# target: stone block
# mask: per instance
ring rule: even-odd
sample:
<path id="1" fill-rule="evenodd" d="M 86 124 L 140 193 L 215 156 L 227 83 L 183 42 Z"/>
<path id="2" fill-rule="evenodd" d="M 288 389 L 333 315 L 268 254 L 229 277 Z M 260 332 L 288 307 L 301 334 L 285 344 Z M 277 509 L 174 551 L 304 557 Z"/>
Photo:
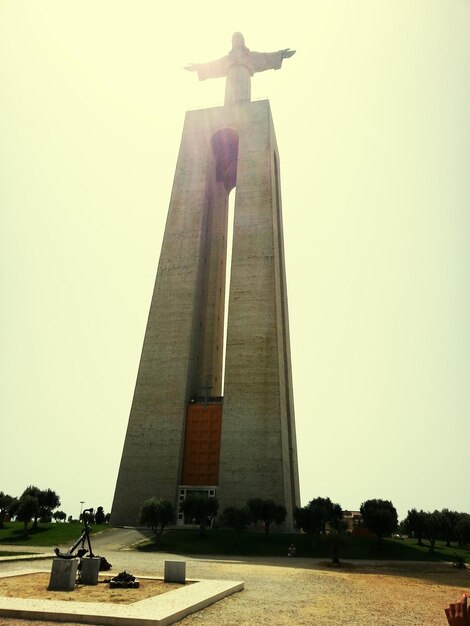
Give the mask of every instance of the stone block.
<path id="1" fill-rule="evenodd" d="M 76 582 L 76 578 L 79 559 L 70 559 L 54 558 L 52 564 L 51 574 L 48 589 L 55 591 L 69 591 L 74 589 Z"/>
<path id="2" fill-rule="evenodd" d="M 101 559 L 100 557 L 86 557 L 82 559 L 80 579 L 81 583 L 85 585 L 96 585 L 98 582 L 98 578 Z"/>
<path id="3" fill-rule="evenodd" d="M 164 572 L 164 581 L 169 582 L 185 584 L 186 582 L 186 561 L 165 561 Z"/>

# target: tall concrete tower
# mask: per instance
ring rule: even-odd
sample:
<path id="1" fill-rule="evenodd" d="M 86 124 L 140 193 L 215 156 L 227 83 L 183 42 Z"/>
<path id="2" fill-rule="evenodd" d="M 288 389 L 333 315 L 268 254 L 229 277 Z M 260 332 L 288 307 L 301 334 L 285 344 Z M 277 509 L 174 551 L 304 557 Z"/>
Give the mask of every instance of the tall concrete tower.
<path id="1" fill-rule="evenodd" d="M 219 499 L 221 512 L 227 505 L 242 506 L 253 497 L 271 498 L 288 509 L 286 529 L 291 529 L 293 508 L 300 503 L 289 340 L 278 149 L 268 100 L 250 102 L 250 81 L 254 72 L 281 68 L 282 60 L 295 54 L 288 49 L 272 53 L 251 52 L 245 45 L 241 34 L 235 33 L 231 52 L 217 61 L 186 68 L 197 71 L 200 79 L 226 76 L 225 106 L 187 112 L 186 116 L 160 258 L 112 510 L 113 523 L 135 525 L 141 504 L 152 495 L 174 503 L 180 524 L 184 522 L 180 504 L 189 492 L 204 492 Z M 235 199 L 230 285 L 226 285 L 228 198 L 234 187 Z M 227 291 L 229 300 L 226 343 L 224 347 L 224 307 Z M 225 353 L 224 385 L 222 390 L 224 349 Z"/>

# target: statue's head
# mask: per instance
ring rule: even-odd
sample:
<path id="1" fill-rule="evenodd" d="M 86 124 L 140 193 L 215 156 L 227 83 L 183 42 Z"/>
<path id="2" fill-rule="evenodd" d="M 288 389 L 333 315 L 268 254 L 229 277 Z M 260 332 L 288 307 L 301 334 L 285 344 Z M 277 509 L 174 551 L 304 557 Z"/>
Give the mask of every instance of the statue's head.
<path id="1" fill-rule="evenodd" d="M 239 48 L 243 49 L 246 48 L 245 43 L 244 36 L 239 32 L 235 32 L 232 36 L 232 48 L 234 49 Z"/>

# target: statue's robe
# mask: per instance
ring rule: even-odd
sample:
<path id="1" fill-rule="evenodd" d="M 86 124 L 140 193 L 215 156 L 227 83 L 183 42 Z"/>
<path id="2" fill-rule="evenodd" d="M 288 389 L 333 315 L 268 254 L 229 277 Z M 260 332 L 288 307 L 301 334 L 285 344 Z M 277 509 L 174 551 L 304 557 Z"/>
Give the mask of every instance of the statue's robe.
<path id="1" fill-rule="evenodd" d="M 283 51 L 264 53 L 254 52 L 246 49 L 234 49 L 227 55 L 215 61 L 197 65 L 198 78 L 201 80 L 226 76 L 225 104 L 247 101 L 251 100 L 251 78 L 256 72 L 260 72 L 272 69 L 276 70 L 281 68 L 283 57 Z"/>

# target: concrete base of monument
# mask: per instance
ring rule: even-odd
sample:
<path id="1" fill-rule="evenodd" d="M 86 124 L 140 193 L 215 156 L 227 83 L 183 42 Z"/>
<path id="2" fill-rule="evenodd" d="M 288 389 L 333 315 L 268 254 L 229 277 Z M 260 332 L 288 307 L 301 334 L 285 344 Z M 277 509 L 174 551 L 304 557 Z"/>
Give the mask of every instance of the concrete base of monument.
<path id="1" fill-rule="evenodd" d="M 0 616 L 13 618 L 57 622 L 73 622 L 87 624 L 96 624 L 112 626 L 163 626 L 171 624 L 228 596 L 244 589 L 243 581 L 197 580 L 186 581 L 193 583 L 174 590 L 129 604 L 116 604 L 104 602 L 76 602 L 0 596 Z M 14 576 L 22 576 L 37 572 L 29 571 L 15 572 Z M 1 573 L 0 578 L 12 577 L 7 573 Z"/>

